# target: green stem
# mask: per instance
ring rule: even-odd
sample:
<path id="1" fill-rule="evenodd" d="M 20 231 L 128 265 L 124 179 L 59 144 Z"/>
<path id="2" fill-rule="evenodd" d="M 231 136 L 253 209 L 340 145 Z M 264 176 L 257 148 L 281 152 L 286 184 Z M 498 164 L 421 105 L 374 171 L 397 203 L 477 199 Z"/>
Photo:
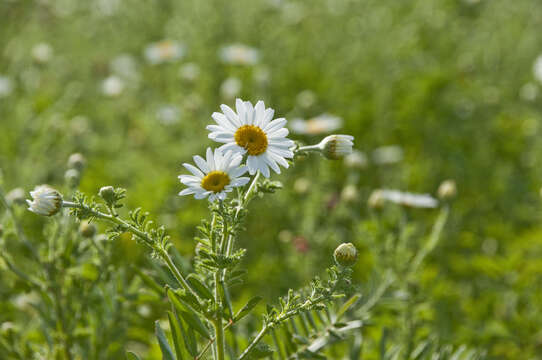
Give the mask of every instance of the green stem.
<path id="1" fill-rule="evenodd" d="M 245 350 L 240 356 L 237 360 L 241 360 L 244 359 L 257 344 L 265 335 L 269 328 L 265 325 L 264 325 L 256 337 L 249 345 Z"/>
<path id="2" fill-rule="evenodd" d="M 214 324 L 215 330 L 216 348 L 217 356 L 217 360 L 225 360 L 224 337 L 224 331 L 222 325 L 222 311 L 223 311 L 221 298 L 220 295 L 220 271 L 216 271 L 214 276 L 215 286 L 215 301 L 216 311 Z"/>
<path id="3" fill-rule="evenodd" d="M 166 264 L 176 279 L 182 287 L 193 295 L 199 300 L 201 300 L 199 296 L 192 288 L 173 262 L 167 251 L 162 247 L 157 247 L 154 241 L 150 235 L 138 229 L 134 226 L 123 220 L 117 216 L 109 215 L 80 204 L 64 201 L 62 206 L 69 208 L 78 208 L 90 212 L 94 217 L 118 224 L 125 229 L 131 232 L 145 242 L 149 246 L 155 250 Z"/>

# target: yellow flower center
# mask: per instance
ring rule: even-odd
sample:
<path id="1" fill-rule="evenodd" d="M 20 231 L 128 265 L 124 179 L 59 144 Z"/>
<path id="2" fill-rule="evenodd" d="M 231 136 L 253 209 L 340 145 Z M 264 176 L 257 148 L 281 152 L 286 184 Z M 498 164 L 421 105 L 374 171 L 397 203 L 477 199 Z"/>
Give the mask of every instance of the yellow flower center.
<path id="1" fill-rule="evenodd" d="M 261 154 L 265 152 L 267 148 L 268 144 L 267 136 L 259 127 L 252 125 L 245 125 L 238 128 L 234 136 L 236 143 L 240 146 L 246 149 L 249 155 L 256 156 Z"/>
<path id="2" fill-rule="evenodd" d="M 201 185 L 206 191 L 220 192 L 230 183 L 230 179 L 227 173 L 220 171 L 210 171 L 202 180 Z"/>

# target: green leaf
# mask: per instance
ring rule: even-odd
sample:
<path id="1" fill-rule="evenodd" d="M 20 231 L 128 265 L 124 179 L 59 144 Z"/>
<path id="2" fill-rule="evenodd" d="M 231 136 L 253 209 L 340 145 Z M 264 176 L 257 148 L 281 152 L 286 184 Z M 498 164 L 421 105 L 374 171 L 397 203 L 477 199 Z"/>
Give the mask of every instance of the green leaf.
<path id="1" fill-rule="evenodd" d="M 142 280 L 145 285 L 152 289 L 156 292 L 161 296 L 163 296 L 163 287 L 158 284 L 155 280 L 148 275 L 143 272 L 136 267 L 132 267 Z"/>
<path id="2" fill-rule="evenodd" d="M 207 299 L 213 299 L 213 295 L 210 290 L 206 287 L 196 275 L 192 274 L 191 274 L 186 277 L 188 281 L 192 287 L 200 297 Z"/>
<path id="3" fill-rule="evenodd" d="M 171 331 L 172 333 L 172 337 L 175 349 L 177 360 L 183 360 L 181 344 L 182 338 L 179 321 L 177 317 L 170 311 L 167 312 L 167 313 Z"/>
<path id="4" fill-rule="evenodd" d="M 166 336 L 159 324 L 159 321 L 155 321 L 155 334 L 158 340 L 161 351 L 162 352 L 163 360 L 175 360 L 175 357 L 166 337 Z"/>
<path id="5" fill-rule="evenodd" d="M 192 328 L 198 332 L 199 334 L 208 339 L 211 339 L 211 337 L 208 330 L 201 321 L 196 313 L 179 298 L 171 289 L 167 288 L 166 290 L 168 298 L 176 310 L 178 315 Z"/>
<path id="6" fill-rule="evenodd" d="M 247 304 L 242 307 L 237 313 L 234 317 L 234 322 L 236 322 L 240 320 L 251 312 L 254 307 L 262 300 L 262 297 L 256 296 L 248 301 Z"/>
<path id="7" fill-rule="evenodd" d="M 336 315 L 336 322 L 340 320 L 343 315 L 347 312 L 349 308 L 359 300 L 360 296 L 361 295 L 357 294 L 353 296 L 348 300 L 343 305 L 338 311 Z"/>
<path id="8" fill-rule="evenodd" d="M 130 351 L 129 350 L 126 354 L 126 360 L 140 360 L 140 358 L 134 353 Z"/>

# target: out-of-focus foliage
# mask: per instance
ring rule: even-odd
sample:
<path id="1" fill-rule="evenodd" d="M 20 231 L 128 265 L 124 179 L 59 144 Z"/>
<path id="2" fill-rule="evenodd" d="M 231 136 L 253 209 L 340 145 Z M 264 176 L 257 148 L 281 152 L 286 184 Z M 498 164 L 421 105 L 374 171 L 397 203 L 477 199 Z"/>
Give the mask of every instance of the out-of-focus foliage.
<path id="1" fill-rule="evenodd" d="M 305 283 L 331 263 L 331 251 L 342 242 L 352 242 L 362 251 L 353 277 L 368 288 L 385 270 L 412 260 L 408 251 L 396 259 L 379 254 L 400 237 L 415 247 L 425 241 L 438 214 L 437 210 L 387 207 L 381 211 L 368 210 L 367 199 L 375 188 L 390 188 L 435 194 L 441 180 L 455 178 L 458 189 L 442 239 L 426 261 L 417 278 L 384 296 L 389 300 L 370 321 L 378 325 L 363 330 L 372 358 L 379 358 L 378 344 L 393 344 L 394 336 L 381 328 L 411 327 L 399 334 L 410 334 L 439 348 L 449 345 L 486 349 L 491 359 L 535 359 L 542 354 L 542 334 L 540 189 L 542 161 L 542 89 L 533 67 L 542 49 L 542 2 L 525 0 L 429 0 L 397 1 L 355 0 L 265 1 L 5 0 L 0 5 L 0 162 L 6 191 L 22 186 L 26 194 L 36 184 L 47 183 L 65 191 L 66 162 L 71 153 L 82 153 L 88 162 L 79 189 L 94 194 L 102 185 L 122 185 L 131 195 L 126 202 L 148 209 L 167 227 L 188 268 L 194 248 L 194 229 L 206 212 L 206 202 L 178 197 L 180 165 L 210 144 L 205 128 L 220 103 L 232 104 L 236 95 L 251 101 L 262 99 L 282 117 L 308 119 L 327 113 L 343 119 L 340 132 L 355 135 L 357 148 L 367 156 L 367 163 L 354 166 L 307 156 L 279 177 L 285 189 L 253 206 L 240 244 L 248 250 L 243 266 L 249 270 L 246 286 L 231 294 L 239 305 L 258 293 L 268 302 Z M 111 247 L 119 287 L 114 293 L 139 283 L 134 267 L 167 280 L 168 275 L 145 255 L 137 243 L 122 238 Z M 0 264 L 0 323 L 22 323 L 36 318 L 36 311 L 16 304 L 31 291 Z M 151 347 L 148 358 L 158 358 L 151 316 L 145 307 L 146 317 L 132 319 L 118 336 L 130 350 Z M 1 215 L 5 235 L 1 243 L 28 274 L 38 273 L 23 248 L 9 240 L 15 230 L 10 216 Z M 43 246 L 45 221 L 15 204 L 13 210 L 28 239 Z M 257 52 L 240 49 L 237 59 L 225 61 L 224 45 L 245 44 Z M 324 134 L 293 134 L 294 139 L 309 143 L 317 142 Z M 165 305 L 157 300 L 151 314 L 166 320 Z M 394 309 L 407 305 L 411 319 L 396 319 Z M 45 342 L 41 335 L 31 332 L 23 335 Z M 67 269 L 76 265 L 70 256 L 63 265 Z M 9 330 L 7 325 L 1 329 L 3 338 Z"/>

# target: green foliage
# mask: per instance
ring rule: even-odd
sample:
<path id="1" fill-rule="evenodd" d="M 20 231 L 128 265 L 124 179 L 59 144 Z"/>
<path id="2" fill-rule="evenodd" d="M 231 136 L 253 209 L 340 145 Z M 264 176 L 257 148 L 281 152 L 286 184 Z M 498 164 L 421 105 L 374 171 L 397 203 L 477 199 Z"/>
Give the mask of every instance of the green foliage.
<path id="1" fill-rule="evenodd" d="M 329 289 L 323 269 L 333 266 L 332 251 L 341 243 L 353 242 L 360 254 L 351 274 L 354 293 L 324 306 L 353 329 L 341 333 L 324 310 L 303 311 L 268 332 L 247 357 L 291 358 L 469 358 L 514 359 L 539 357 L 542 316 L 539 280 L 542 276 L 540 210 L 541 127 L 540 82 L 533 74 L 534 63 L 541 50 L 542 4 L 536 1 L 478 0 L 407 1 L 342 0 L 222 1 L 98 1 L 53 0 L 36 2 L 7 0 L 0 4 L 0 166 L 3 172 L 0 217 L 0 359 L 66 359 L 64 343 L 70 342 L 74 357 L 86 359 L 161 358 L 160 344 L 154 335 L 154 321 L 158 319 L 175 358 L 193 359 L 211 342 L 187 324 L 165 294 L 173 293 L 213 332 L 207 317 L 220 312 L 225 330 L 226 357 L 240 354 L 259 333 L 266 303 L 281 314 L 283 295 L 296 288 L 290 306 L 298 306 L 313 290 L 305 285 L 320 274 L 322 287 Z M 356 164 L 324 161 L 321 157 L 298 152 L 288 171 L 260 182 L 249 205 L 232 193 L 228 207 L 213 205 L 209 216 L 204 202 L 178 197 L 180 165 L 209 144 L 205 128 L 220 103 L 232 104 L 234 99 L 220 89 L 230 77 L 242 83 L 238 96 L 251 101 L 261 99 L 290 121 L 330 113 L 343 119 L 341 132 L 354 135 L 364 159 Z M 74 216 L 98 224 L 98 234 L 88 240 L 79 235 L 77 222 L 64 213 L 47 220 L 25 210 L 24 199 L 36 184 L 48 183 L 79 206 L 70 209 Z M 435 194 L 439 184 L 450 177 L 457 182 L 457 197 L 442 202 L 438 210 L 412 208 L 386 203 L 380 209 L 366 206 L 373 189 L 388 188 Z M 184 44 L 184 58 L 151 65 L 143 54 L 149 43 L 171 38 Z M 256 65 L 232 65 L 219 60 L 220 47 L 233 43 L 248 44 L 260 52 Z M 325 134 L 296 134 L 290 134 L 297 147 L 317 143 Z M 118 95 L 106 95 L 103 82 L 111 76 L 121 80 L 124 88 Z M 381 162 L 378 149 L 397 144 L 400 155 L 395 161 Z M 227 271 L 218 281 L 224 308 L 215 309 L 215 271 Z M 110 183 L 126 189 L 129 196 L 114 186 L 112 198 L 99 197 L 99 189 Z M 234 237 L 231 252 L 220 253 L 221 234 Z M 98 211 L 124 221 L 107 226 L 94 214 Z M 39 58 L 39 43 L 50 45 L 51 55 Z M 339 310 L 351 296 L 359 295 L 344 314 Z M 57 303 L 68 313 L 63 331 Z M 85 161 L 67 161 L 72 153 L 83 153 Z M 211 358 L 214 341 L 202 357 Z M 187 77 L 191 63 L 200 70 Z M 193 292 L 185 290 L 180 274 Z M 171 273 L 171 263 L 180 273 Z"/>

